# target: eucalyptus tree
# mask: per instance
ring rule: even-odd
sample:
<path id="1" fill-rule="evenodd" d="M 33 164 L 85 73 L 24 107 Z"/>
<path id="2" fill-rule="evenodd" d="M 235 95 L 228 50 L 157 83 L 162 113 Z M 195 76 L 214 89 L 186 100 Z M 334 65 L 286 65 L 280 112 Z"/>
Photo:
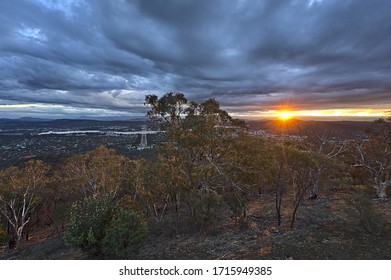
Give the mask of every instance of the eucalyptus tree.
<path id="1" fill-rule="evenodd" d="M 0 212 L 11 226 L 13 233 L 13 239 L 15 243 L 15 250 L 17 250 L 23 235 L 26 225 L 30 222 L 31 214 L 39 193 L 45 185 L 48 178 L 49 166 L 38 160 L 27 161 L 24 167 L 10 167 L 4 170 L 0 171 L 0 204 L 1 202 Z"/>
<path id="2" fill-rule="evenodd" d="M 318 171 L 319 165 L 326 166 L 329 162 L 324 155 L 314 154 L 292 148 L 285 151 L 284 155 L 288 166 L 289 174 L 290 178 L 287 178 L 291 185 L 292 204 L 293 206 L 291 217 L 290 227 L 293 228 L 296 218 L 298 210 L 305 195 L 309 190 L 313 189 L 318 182 Z"/>
<path id="3" fill-rule="evenodd" d="M 351 142 L 333 131 L 328 129 L 323 129 L 315 125 L 308 125 L 303 127 L 299 127 L 298 131 L 302 138 L 297 144 L 302 149 L 310 152 L 315 155 L 315 158 L 325 158 L 333 160 L 338 158 L 348 151 Z M 316 167 L 314 174 L 314 179 L 315 181 L 313 185 L 308 191 L 308 198 L 316 198 L 319 194 L 321 180 L 329 165 L 330 161 L 326 162 L 322 160 L 314 163 Z"/>
<path id="4" fill-rule="evenodd" d="M 64 184 L 69 188 L 69 195 L 74 194 L 80 198 L 80 195 L 86 197 L 97 194 L 104 193 L 111 193 L 115 195 L 123 188 L 128 179 L 128 175 L 130 162 L 126 157 L 116 154 L 115 151 L 102 146 L 85 154 L 75 156 L 69 159 L 61 168 L 59 176 Z"/>
<path id="5" fill-rule="evenodd" d="M 391 118 L 386 119 L 382 118 L 373 122 L 367 131 L 368 138 L 355 143 L 356 155 L 356 162 L 354 166 L 357 168 L 363 168 L 368 171 L 373 177 L 373 184 L 379 198 L 382 199 L 387 199 L 387 189 L 391 184 Z"/>
<path id="6" fill-rule="evenodd" d="M 238 187 L 228 174 L 226 156 L 233 146 L 234 140 L 244 129 L 244 122 L 234 119 L 225 111 L 220 108 L 220 104 L 213 98 L 200 103 L 188 101 L 182 93 L 174 93 L 170 92 L 159 98 L 154 95 L 147 95 L 145 104 L 151 108 L 147 114 L 151 123 L 166 132 L 167 141 L 163 147 L 161 157 L 175 167 L 175 171 L 170 173 L 181 177 L 181 186 L 177 185 L 177 190 L 174 201 L 182 200 L 188 207 L 193 216 L 196 212 L 194 208 L 197 200 L 218 194 L 220 190 L 234 190 Z"/>
<path id="7" fill-rule="evenodd" d="M 182 121 L 182 117 L 185 112 L 188 102 L 183 93 L 177 92 L 169 92 L 164 95 L 160 98 L 155 95 L 147 95 L 145 98 L 145 105 L 151 107 L 147 114 L 150 126 L 152 126 L 156 129 L 160 129 L 165 131 L 172 132 L 173 128 L 178 127 Z"/>
<path id="8" fill-rule="evenodd" d="M 275 204 L 277 223 L 279 227 L 282 223 L 282 216 L 284 201 L 289 200 L 292 207 L 290 222 L 290 227 L 292 228 L 296 220 L 297 213 L 305 195 L 317 182 L 317 174 L 318 162 L 325 166 L 330 164 L 330 160 L 326 157 L 324 155 L 314 154 L 308 151 L 304 151 L 297 148 L 296 147 L 283 144 L 279 144 L 273 146 L 274 152 L 274 158 L 270 162 L 270 171 L 273 176 L 271 181 L 274 186 L 275 198 Z"/>

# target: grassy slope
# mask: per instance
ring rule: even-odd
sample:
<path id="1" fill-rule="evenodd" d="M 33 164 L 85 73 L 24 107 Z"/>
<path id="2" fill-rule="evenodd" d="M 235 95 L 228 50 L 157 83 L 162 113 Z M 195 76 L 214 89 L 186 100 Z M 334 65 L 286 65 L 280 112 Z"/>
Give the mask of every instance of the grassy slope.
<path id="1" fill-rule="evenodd" d="M 270 197 L 265 196 L 256 198 L 251 204 L 249 208 L 250 217 L 246 227 L 241 228 L 231 220 L 227 220 L 219 225 L 195 234 L 150 237 L 148 241 L 140 251 L 136 258 L 141 259 L 391 259 L 391 231 L 389 224 L 384 227 L 374 228 L 370 233 L 362 224 L 360 218 L 351 216 L 351 211 L 344 197 L 348 194 L 335 194 L 317 200 L 305 201 L 299 210 L 298 219 L 294 229 L 292 230 L 284 226 L 276 227 L 274 219 L 274 206 Z M 66 247 L 60 237 L 52 236 L 50 228 L 31 235 L 30 241 L 24 242 L 18 253 L 13 254 L 3 247 L 1 259 L 92 259 L 99 258 L 79 249 Z M 373 200 L 377 215 L 383 215 L 386 221 L 391 221 L 391 203 Z M 289 216 L 290 208 L 285 211 L 285 224 L 289 224 Z"/>

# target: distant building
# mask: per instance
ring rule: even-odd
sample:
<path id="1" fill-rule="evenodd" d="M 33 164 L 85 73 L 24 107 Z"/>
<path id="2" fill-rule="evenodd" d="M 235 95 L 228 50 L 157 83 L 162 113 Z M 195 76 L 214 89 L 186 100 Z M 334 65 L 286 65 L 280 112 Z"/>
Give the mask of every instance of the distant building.
<path id="1" fill-rule="evenodd" d="M 146 132 L 147 130 L 147 126 L 143 125 L 142 127 L 141 125 L 141 139 L 138 149 L 144 149 L 148 147 L 147 136 Z"/>

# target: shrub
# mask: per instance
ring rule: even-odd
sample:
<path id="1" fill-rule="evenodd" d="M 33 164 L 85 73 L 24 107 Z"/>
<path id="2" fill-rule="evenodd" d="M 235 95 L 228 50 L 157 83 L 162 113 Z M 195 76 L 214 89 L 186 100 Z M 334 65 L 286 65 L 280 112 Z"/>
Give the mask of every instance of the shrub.
<path id="1" fill-rule="evenodd" d="M 8 240 L 9 240 L 9 236 L 6 232 L 1 226 L 0 228 L 0 246 L 7 244 Z"/>
<path id="2" fill-rule="evenodd" d="M 95 249 L 100 250 L 101 242 L 106 234 L 106 230 L 111 221 L 114 210 L 114 200 L 111 194 L 104 194 L 106 195 L 93 196 L 85 198 L 82 202 L 74 203 L 71 209 L 70 216 L 70 220 L 66 227 L 65 237 L 66 243 L 89 249 Z"/>
<path id="3" fill-rule="evenodd" d="M 127 197 L 117 202 L 111 194 L 102 195 L 85 198 L 82 202 L 76 203 L 71 207 L 70 220 L 66 227 L 65 235 L 65 241 L 69 244 L 88 249 L 93 249 L 98 253 L 117 258 L 124 258 L 132 256 L 147 237 L 147 225 L 140 211 L 135 210 L 136 207 Z"/>
<path id="4" fill-rule="evenodd" d="M 135 254 L 147 237 L 147 225 L 141 213 L 129 207 L 124 209 L 120 209 L 118 214 L 114 216 L 107 231 L 102 243 L 103 249 L 103 253 L 106 255 L 118 258 L 128 258 Z"/>
<path id="5" fill-rule="evenodd" d="M 354 221 L 360 227 L 370 234 L 380 234 L 384 228 L 385 224 L 385 219 L 374 207 L 373 203 L 362 190 L 355 190 L 357 191 L 345 199 L 348 205 L 347 213 L 350 219 Z"/>
<path id="6" fill-rule="evenodd" d="M 216 218 L 217 212 L 220 208 L 222 204 L 222 197 L 215 192 L 211 191 L 198 192 L 200 191 L 194 191 L 189 194 L 188 202 L 191 207 L 191 218 L 190 216 L 191 222 L 195 225 L 200 225 L 202 226 Z"/>

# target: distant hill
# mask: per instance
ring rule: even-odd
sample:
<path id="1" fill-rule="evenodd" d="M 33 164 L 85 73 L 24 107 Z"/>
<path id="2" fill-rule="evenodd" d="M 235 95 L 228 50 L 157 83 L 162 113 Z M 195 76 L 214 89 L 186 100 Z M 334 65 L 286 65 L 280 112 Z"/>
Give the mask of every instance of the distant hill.
<path id="1" fill-rule="evenodd" d="M 146 123 L 144 120 L 115 121 L 113 120 L 106 121 L 96 120 L 70 119 L 62 119 L 50 120 L 31 118 L 10 119 L 2 118 L 0 121 L 0 129 L 4 130 L 21 129 L 44 129 L 79 128 L 99 128 L 111 126 L 126 126 L 131 128 L 135 128 Z"/>
<path id="2" fill-rule="evenodd" d="M 17 121 L 26 122 L 35 122 L 50 121 L 50 119 L 37 118 L 27 117 L 24 117 L 16 119 Z"/>

